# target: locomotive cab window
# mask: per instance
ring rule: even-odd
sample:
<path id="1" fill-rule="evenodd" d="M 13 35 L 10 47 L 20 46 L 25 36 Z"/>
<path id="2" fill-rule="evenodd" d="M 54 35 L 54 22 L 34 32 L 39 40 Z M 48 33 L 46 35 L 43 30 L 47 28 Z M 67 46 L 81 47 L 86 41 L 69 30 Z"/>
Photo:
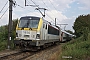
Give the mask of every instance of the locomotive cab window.
<path id="1" fill-rule="evenodd" d="M 37 19 L 33 18 L 32 19 L 28 18 L 23 18 L 21 19 L 20 20 L 19 27 L 22 28 L 38 28 L 39 20 L 41 19 Z"/>

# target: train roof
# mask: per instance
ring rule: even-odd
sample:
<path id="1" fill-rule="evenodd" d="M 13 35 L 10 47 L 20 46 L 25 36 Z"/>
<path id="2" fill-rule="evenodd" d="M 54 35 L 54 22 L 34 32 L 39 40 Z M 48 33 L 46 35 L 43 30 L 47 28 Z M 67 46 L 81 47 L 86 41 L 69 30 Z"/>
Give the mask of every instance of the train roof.
<path id="1" fill-rule="evenodd" d="M 50 26 L 58 30 L 59 30 L 59 27 L 52 24 L 50 24 L 52 23 L 48 21 L 43 18 L 42 19 L 43 21 Z"/>
<path id="2" fill-rule="evenodd" d="M 40 19 L 40 17 L 30 16 L 24 16 L 20 18 L 20 20 L 25 19 L 27 19 L 38 20 Z"/>
<path id="3" fill-rule="evenodd" d="M 65 31 L 61 30 L 63 32 L 69 35 L 74 36 L 76 36 Z"/>

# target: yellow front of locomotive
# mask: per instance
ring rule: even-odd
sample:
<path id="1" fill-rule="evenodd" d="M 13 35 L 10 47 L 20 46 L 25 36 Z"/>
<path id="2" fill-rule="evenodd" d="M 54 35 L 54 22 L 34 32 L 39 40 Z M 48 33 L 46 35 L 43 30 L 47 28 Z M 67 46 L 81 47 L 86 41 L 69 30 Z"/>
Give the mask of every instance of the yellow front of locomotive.
<path id="1" fill-rule="evenodd" d="M 14 44 L 20 45 L 20 43 L 21 45 L 23 40 L 23 45 L 26 44 L 26 45 L 29 44 L 27 45 L 37 46 L 37 40 L 40 40 L 40 32 L 42 24 L 42 19 L 38 17 L 28 16 L 24 16 L 26 17 L 21 17 L 19 21 L 18 22 L 16 29 L 16 39 L 14 40 Z"/>

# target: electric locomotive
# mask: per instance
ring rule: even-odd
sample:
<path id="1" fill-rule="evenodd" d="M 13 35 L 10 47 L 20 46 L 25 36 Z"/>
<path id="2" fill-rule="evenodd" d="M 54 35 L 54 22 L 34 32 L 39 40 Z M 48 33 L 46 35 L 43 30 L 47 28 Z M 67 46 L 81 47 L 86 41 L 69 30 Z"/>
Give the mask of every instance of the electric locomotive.
<path id="1" fill-rule="evenodd" d="M 25 17 L 21 17 L 17 24 L 16 29 L 16 37 L 14 41 L 14 45 L 17 46 L 18 46 L 22 49 L 26 49 L 33 50 L 39 49 L 43 47 L 45 47 L 49 45 L 56 43 L 54 42 L 59 42 L 60 40 L 60 35 L 59 37 L 60 31 L 60 29 L 58 27 L 54 26 L 49 22 L 43 19 L 43 18 L 32 16 L 23 16 Z"/>

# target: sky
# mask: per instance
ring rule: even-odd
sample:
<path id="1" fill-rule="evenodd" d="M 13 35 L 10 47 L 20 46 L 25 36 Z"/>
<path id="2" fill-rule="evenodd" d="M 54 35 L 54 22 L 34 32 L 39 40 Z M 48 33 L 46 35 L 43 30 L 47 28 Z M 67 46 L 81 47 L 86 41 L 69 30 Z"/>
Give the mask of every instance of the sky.
<path id="1" fill-rule="evenodd" d="M 41 8 L 45 8 L 47 9 L 45 13 L 46 13 L 45 16 L 45 18 L 44 19 L 52 23 L 53 24 L 55 24 L 55 19 L 56 17 L 56 22 L 58 26 L 60 26 L 63 30 L 65 26 L 65 29 L 65 30 L 69 30 L 74 31 L 72 27 L 74 24 L 76 18 L 80 15 L 85 15 L 90 14 L 90 0 L 26 0 L 26 5 L 36 5 L 34 4 L 39 5 L 37 6 Z M 38 10 L 34 10 L 38 7 L 29 6 L 25 6 L 25 0 L 12 0 L 17 3 L 16 4 L 15 7 L 13 4 L 13 8 L 12 15 L 13 19 L 18 19 L 16 18 L 20 19 L 20 17 L 25 16 L 35 16 L 42 17 L 42 16 Z M 2 0 L 0 3 L 0 26 L 8 24 L 9 20 L 9 8 L 8 10 L 9 5 L 9 1 L 7 0 Z M 69 24 L 67 25 L 60 25 L 58 24 Z M 43 14 L 43 10 L 41 10 L 42 12 Z M 3 6 L 4 8 L 2 11 Z M 7 5 L 6 3 L 7 1 Z M 4 6 L 5 4 L 5 8 Z M 5 15 L 4 13 L 5 11 Z"/>

